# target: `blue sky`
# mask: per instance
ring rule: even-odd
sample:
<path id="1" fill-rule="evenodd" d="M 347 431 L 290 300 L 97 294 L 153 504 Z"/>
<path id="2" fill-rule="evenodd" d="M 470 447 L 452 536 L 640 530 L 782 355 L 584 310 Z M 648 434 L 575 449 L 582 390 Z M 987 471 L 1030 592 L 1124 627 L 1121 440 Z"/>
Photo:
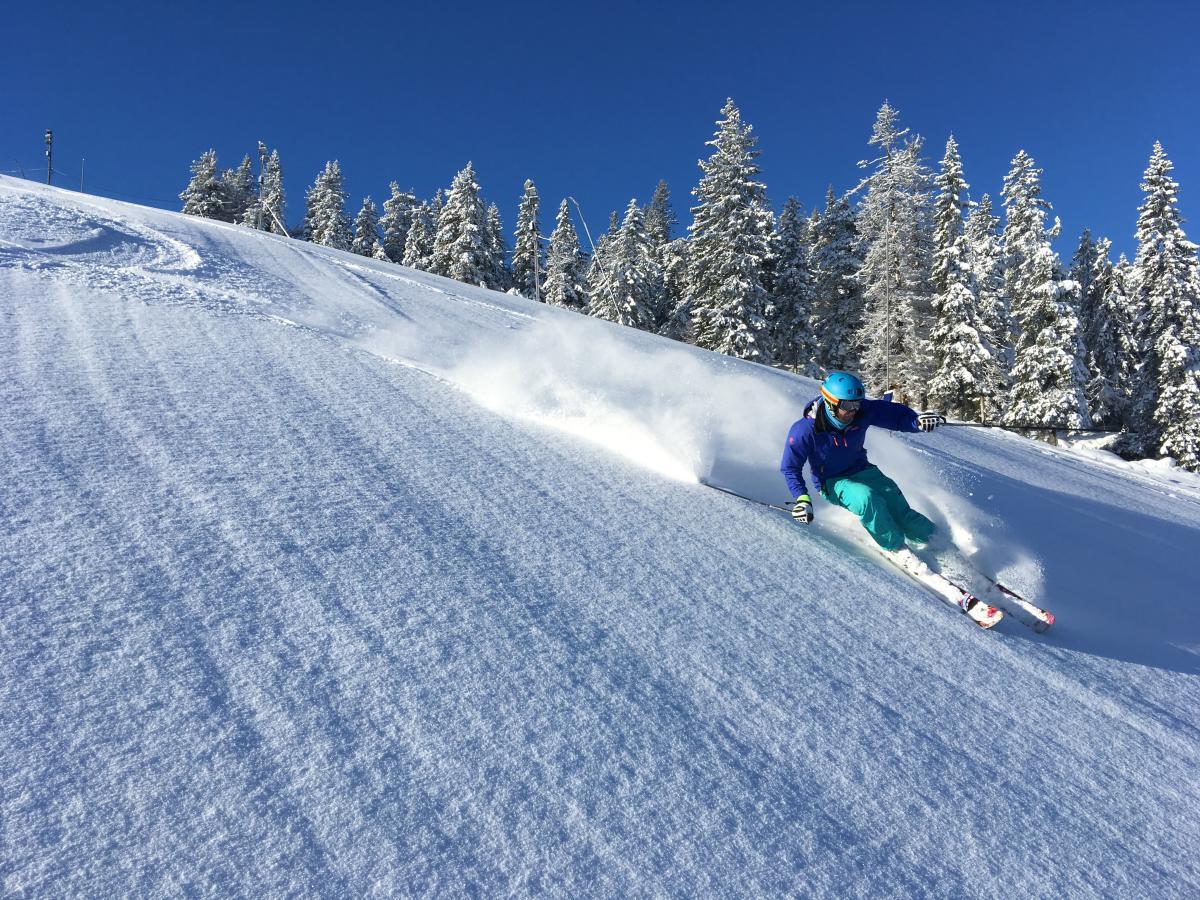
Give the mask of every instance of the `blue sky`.
<path id="1" fill-rule="evenodd" d="M 223 167 L 236 165 L 260 138 L 282 155 L 292 223 L 303 215 L 303 194 L 327 159 L 340 159 L 353 213 L 367 193 L 381 202 L 392 179 L 426 197 L 446 185 L 468 160 L 474 161 L 486 199 L 497 203 L 510 233 L 525 178 L 534 178 L 542 198 L 544 232 L 564 195 L 577 197 L 594 234 L 634 196 L 647 201 L 660 177 L 667 179 L 683 227 L 701 159 L 726 97 L 732 97 L 760 139 L 762 177 L 776 210 L 793 194 L 808 208 L 823 201 L 827 184 L 842 192 L 856 184 L 875 112 L 886 97 L 901 113 L 902 123 L 925 137 L 931 165 L 940 159 L 948 134 L 956 135 L 973 195 L 998 194 L 1010 160 L 1023 147 L 1044 171 L 1044 195 L 1064 222 L 1060 250 L 1069 255 L 1085 225 L 1131 255 L 1140 179 L 1156 139 L 1173 160 L 1189 237 L 1200 241 L 1200 121 L 1196 114 L 1200 67 L 1194 48 L 1200 14 L 1190 3 L 868 3 L 425 3 L 349 4 L 342 8 L 320 3 L 52 3 L 20 3 L 4 13 L 5 49 L 0 65 L 5 94 L 0 142 L 0 171 L 44 172 L 42 131 L 54 128 L 56 183 L 77 188 L 83 157 L 88 191 L 175 209 L 192 160 L 213 146 Z"/>

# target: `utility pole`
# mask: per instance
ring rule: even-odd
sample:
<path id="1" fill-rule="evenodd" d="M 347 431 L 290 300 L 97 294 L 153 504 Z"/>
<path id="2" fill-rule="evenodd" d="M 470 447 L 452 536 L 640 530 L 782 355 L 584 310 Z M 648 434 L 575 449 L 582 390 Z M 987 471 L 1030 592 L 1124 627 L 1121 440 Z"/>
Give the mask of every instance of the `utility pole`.
<path id="1" fill-rule="evenodd" d="M 539 233 L 535 238 L 534 271 L 535 300 L 541 302 L 540 289 L 540 265 L 541 243 L 542 237 Z"/>
<path id="2" fill-rule="evenodd" d="M 53 135 L 51 129 L 45 129 L 46 156 L 47 160 L 47 185 L 51 184 L 52 168 L 52 147 Z"/>
<path id="3" fill-rule="evenodd" d="M 267 162 L 267 148 L 263 142 L 259 141 L 258 146 L 260 158 L 260 171 L 258 179 L 258 198 L 256 224 L 256 230 L 263 231 L 263 191 L 265 176 L 265 169 Z"/>
<path id="4" fill-rule="evenodd" d="M 80 188 L 80 193 L 84 193 L 84 180 L 85 164 L 86 160 L 81 158 L 81 165 Z"/>

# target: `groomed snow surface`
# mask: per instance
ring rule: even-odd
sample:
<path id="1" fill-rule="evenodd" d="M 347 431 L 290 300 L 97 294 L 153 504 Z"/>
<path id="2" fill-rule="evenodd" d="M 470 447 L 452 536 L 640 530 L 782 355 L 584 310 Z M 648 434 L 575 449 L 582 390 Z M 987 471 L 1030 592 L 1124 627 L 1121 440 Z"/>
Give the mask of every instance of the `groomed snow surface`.
<path id="1" fill-rule="evenodd" d="M 774 503 L 788 498 L 777 467 L 786 431 L 814 383 L 519 299 L 268 234 L 0 178 L 0 894 L 7 896 L 795 896 L 1193 897 L 1200 893 L 1200 590 L 1200 480 L 1174 469 L 1130 466 L 1096 450 L 1070 451 L 987 430 L 959 428 L 912 436 L 871 433 L 871 457 L 981 564 L 1052 608 L 1059 624 L 1040 636 L 1011 619 L 984 633 L 871 554 L 850 517 L 818 499 L 814 526 L 700 485 L 704 479 Z"/>

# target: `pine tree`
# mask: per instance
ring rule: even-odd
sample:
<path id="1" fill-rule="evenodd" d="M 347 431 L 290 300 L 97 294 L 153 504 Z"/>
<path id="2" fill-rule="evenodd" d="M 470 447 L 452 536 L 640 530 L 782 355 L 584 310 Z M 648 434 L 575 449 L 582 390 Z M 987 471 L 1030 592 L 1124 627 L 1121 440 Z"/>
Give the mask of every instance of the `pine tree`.
<path id="1" fill-rule="evenodd" d="M 249 155 L 245 155 L 238 169 L 227 169 L 220 177 L 225 190 L 225 207 L 222 212 L 221 219 L 226 222 L 235 223 L 240 222 L 255 199 L 252 161 Z"/>
<path id="2" fill-rule="evenodd" d="M 992 421 L 1000 415 L 1006 403 L 1008 388 L 1008 374 L 1011 367 L 1011 329 L 1007 301 L 1004 291 L 1004 255 L 999 230 L 999 218 L 993 214 L 991 201 L 988 194 L 984 194 L 968 216 L 965 225 L 969 263 L 977 294 L 981 331 L 992 356 L 986 381 L 992 392 L 983 407 L 986 421 Z"/>
<path id="3" fill-rule="evenodd" d="M 469 284 L 487 286 L 492 271 L 487 236 L 487 216 L 472 162 L 468 162 L 467 166 L 457 174 L 437 220 L 437 226 L 430 271 Z"/>
<path id="4" fill-rule="evenodd" d="M 653 258 L 645 226 L 643 210 L 635 198 L 628 205 L 624 219 L 614 239 L 610 240 L 605 257 L 605 268 L 600 289 L 589 309 L 590 315 L 620 324 L 645 330 L 654 330 L 653 302 L 661 291 L 661 272 Z"/>
<path id="5" fill-rule="evenodd" d="M 1091 235 L 1090 229 L 1084 228 L 1081 234 L 1079 243 L 1072 259 L 1069 272 L 1070 278 L 1079 285 L 1079 313 L 1081 333 L 1086 336 L 1093 315 L 1096 299 L 1092 284 L 1097 258 L 1097 246 Z"/>
<path id="6" fill-rule="evenodd" d="M 651 201 L 644 213 L 646 231 L 654 261 L 663 274 L 662 291 L 651 305 L 657 328 L 662 328 L 674 307 L 676 299 L 669 295 L 667 272 L 669 261 L 667 248 L 671 244 L 673 229 L 678 223 L 670 201 L 669 187 L 665 180 L 659 180 Z"/>
<path id="7" fill-rule="evenodd" d="M 1132 407 L 1133 395 L 1137 387 L 1141 363 L 1141 349 L 1144 344 L 1144 333 L 1145 317 L 1137 306 L 1139 293 L 1136 283 L 1136 271 L 1132 262 L 1122 252 L 1113 268 L 1113 288 L 1110 301 L 1120 308 L 1113 318 L 1126 324 L 1117 350 L 1121 353 L 1121 363 L 1123 394 L 1126 404 L 1125 415 L 1121 426 L 1130 429 L 1133 423 Z"/>
<path id="8" fill-rule="evenodd" d="M 934 254 L 932 271 L 934 320 L 930 335 L 936 366 L 929 388 L 929 401 L 937 409 L 962 419 L 982 415 L 981 400 L 992 395 L 995 387 L 989 379 L 993 355 L 988 348 L 979 310 L 963 216 L 963 194 L 969 186 L 965 181 L 956 142 L 952 136 L 948 140 L 937 182 L 938 192 L 935 203 Z"/>
<path id="9" fill-rule="evenodd" d="M 413 212 L 411 225 L 405 240 L 405 254 L 401 262 L 406 266 L 420 270 L 428 270 L 432 259 L 435 231 L 433 212 L 430 202 L 422 202 Z"/>
<path id="10" fill-rule="evenodd" d="M 191 168 L 192 176 L 188 185 L 179 197 L 184 203 L 181 211 L 186 214 L 219 220 L 224 219 L 228 205 L 228 197 L 225 185 L 220 178 L 217 171 L 218 162 L 215 150 L 209 149 L 197 160 L 193 162 Z"/>
<path id="11" fill-rule="evenodd" d="M 1078 285 L 1066 278 L 1060 260 L 1049 244 L 1058 232 L 1058 224 L 1047 231 L 1044 218 L 1051 205 L 1041 197 L 1040 170 L 1035 168 L 1032 160 L 1022 149 L 1014 159 L 1003 190 L 1007 220 L 1003 236 L 1006 258 L 1005 287 L 1016 332 L 1009 405 L 1004 418 L 1010 425 L 1029 424 L 1062 428 L 1080 428 L 1089 425 L 1085 396 L 1086 371 L 1083 365 L 1078 316 Z"/>
<path id="12" fill-rule="evenodd" d="M 693 194 L 698 199 L 690 229 L 688 285 L 696 345 L 740 358 L 768 362 L 770 337 L 764 315 L 768 299 L 764 284 L 773 224 L 763 184 L 755 180 L 760 170 L 755 160 L 759 155 L 750 125 L 743 126 L 740 112 L 730 98 L 724 107 L 713 139 L 706 144 L 715 149 L 708 160 L 699 162 L 703 175 Z"/>
<path id="13" fill-rule="evenodd" d="M 775 313 L 771 338 L 776 351 L 776 364 L 812 375 L 817 375 L 815 365 L 816 349 L 810 323 L 814 284 L 809 243 L 809 222 L 803 217 L 800 202 L 794 197 L 788 197 L 780 216 L 775 241 L 775 264 L 772 285 Z"/>
<path id="14" fill-rule="evenodd" d="M 507 263 L 508 250 L 503 231 L 503 226 L 499 207 L 493 202 L 488 208 L 486 220 L 486 242 L 488 265 L 488 286 L 495 290 L 507 291 L 512 285 L 512 277 Z"/>
<path id="15" fill-rule="evenodd" d="M 662 250 L 663 291 L 657 328 L 660 335 L 671 339 L 688 343 L 695 343 L 691 312 L 691 300 L 687 293 L 688 256 L 690 243 L 686 237 L 680 237 L 669 242 Z"/>
<path id="16" fill-rule="evenodd" d="M 831 186 L 827 192 L 826 205 L 823 213 L 814 215 L 809 227 L 812 245 L 811 257 L 814 275 L 814 298 L 811 311 L 811 327 L 815 343 L 816 363 L 820 371 L 856 371 L 860 369 L 857 341 L 861 328 L 864 303 L 858 274 L 863 261 L 859 253 L 855 215 L 847 196 L 835 197 Z"/>
<path id="17" fill-rule="evenodd" d="M 283 188 L 281 168 L 277 149 L 268 156 L 266 146 L 260 141 L 258 145 L 261 166 L 259 194 L 249 205 L 242 218 L 242 224 L 270 232 L 286 235 L 288 231 L 284 227 L 285 196 Z"/>
<path id="18" fill-rule="evenodd" d="M 335 249 L 349 250 L 352 238 L 350 222 L 345 210 L 345 195 L 340 167 L 337 161 L 329 161 L 306 193 L 306 214 L 303 226 L 303 235 L 305 240 Z"/>
<path id="19" fill-rule="evenodd" d="M 645 209 L 631 200 L 622 223 L 621 234 L 621 255 L 625 265 L 631 295 L 640 293 L 640 300 L 646 312 L 639 327 L 649 331 L 657 331 L 663 300 L 663 271 L 658 250 L 646 228 Z"/>
<path id="20" fill-rule="evenodd" d="M 610 296 L 612 286 L 609 279 L 610 259 L 620 226 L 615 211 L 610 214 L 609 230 L 605 233 L 600 235 L 596 243 L 595 250 L 588 266 L 584 284 L 587 314 L 592 315 L 594 309 L 602 307 L 616 308 L 616 300 Z"/>
<path id="21" fill-rule="evenodd" d="M 530 299 L 542 300 L 541 283 L 544 277 L 545 262 L 543 262 L 540 238 L 540 199 L 533 180 L 525 180 L 523 195 L 518 212 L 512 261 L 512 282 L 518 293 Z"/>
<path id="22" fill-rule="evenodd" d="M 399 264 L 404 261 L 408 233 L 412 226 L 414 214 L 419 204 L 411 191 L 402 192 L 394 180 L 390 185 L 390 198 L 383 203 L 384 212 L 379 223 L 383 231 L 382 245 L 387 258 Z"/>
<path id="23" fill-rule="evenodd" d="M 376 246 L 380 244 L 379 235 L 379 216 L 374 202 L 369 196 L 363 199 L 362 207 L 355 220 L 353 240 L 350 249 L 356 254 L 366 256 L 374 256 Z"/>
<path id="24" fill-rule="evenodd" d="M 647 235 L 656 254 L 672 240 L 672 232 L 677 220 L 672 208 L 668 184 L 665 180 L 659 180 L 651 201 L 645 212 L 645 224 Z"/>
<path id="25" fill-rule="evenodd" d="M 1197 258 L 1197 245 L 1186 239 L 1177 205 L 1178 184 L 1171 177 L 1173 166 L 1160 143 L 1156 142 L 1141 186 L 1146 195 L 1137 222 L 1138 251 L 1134 264 L 1135 299 L 1145 318 L 1139 350 L 1142 361 L 1133 398 L 1133 431 L 1121 448 L 1174 457 L 1180 465 L 1192 471 L 1200 471 L 1200 262 Z"/>
<path id="26" fill-rule="evenodd" d="M 271 230 L 278 234 L 287 235 L 285 214 L 286 199 L 278 150 L 273 150 L 268 161 L 268 166 L 261 201 L 268 218 L 272 224 L 267 226 L 267 230 Z"/>
<path id="27" fill-rule="evenodd" d="M 440 217 L 446 201 L 446 192 L 442 189 L 438 189 L 435 193 L 430 203 L 430 211 L 435 233 L 437 228 L 440 223 Z"/>
<path id="28" fill-rule="evenodd" d="M 1129 408 L 1129 387 L 1135 375 L 1136 349 L 1133 345 L 1133 326 L 1130 320 L 1129 302 L 1110 256 L 1111 240 L 1102 238 L 1093 243 L 1089 253 L 1075 254 L 1079 273 L 1073 270 L 1072 276 L 1083 288 L 1081 331 L 1089 375 L 1086 393 L 1089 412 L 1094 426 L 1107 429 L 1122 428 L 1126 425 Z M 1090 272 L 1082 272 L 1082 266 L 1090 263 Z"/>
<path id="29" fill-rule="evenodd" d="M 569 213 L 568 201 L 564 199 L 561 203 L 557 215 L 555 228 L 551 236 L 546 268 L 544 299 L 548 304 L 578 310 L 582 310 L 587 303 L 584 291 L 585 265 L 584 255 L 580 247 L 578 236 Z"/>
<path id="30" fill-rule="evenodd" d="M 1107 269 L 1101 265 L 1099 243 L 1093 240 L 1090 229 L 1084 228 L 1069 269 L 1070 278 L 1079 285 L 1079 307 L 1080 333 L 1088 379 L 1085 391 L 1090 416 L 1094 425 L 1100 425 L 1107 420 L 1111 422 L 1117 386 L 1102 373 L 1094 352 L 1100 343 L 1109 342 L 1109 336 L 1096 334 L 1097 320 L 1101 312 L 1103 295 L 1112 282 L 1111 262 L 1106 259 Z"/>
<path id="31" fill-rule="evenodd" d="M 881 148 L 883 156 L 859 165 L 875 169 L 858 187 L 865 191 L 857 216 L 858 246 L 864 260 L 859 272 L 866 308 L 859 340 L 864 380 L 877 389 L 899 388 L 901 397 L 924 393 L 933 374 L 928 334 L 932 319 L 931 267 L 932 263 L 931 177 L 920 156 L 923 144 L 919 136 L 900 143 L 909 130 L 897 128 L 898 112 L 885 101 L 878 113 L 869 144 Z"/>

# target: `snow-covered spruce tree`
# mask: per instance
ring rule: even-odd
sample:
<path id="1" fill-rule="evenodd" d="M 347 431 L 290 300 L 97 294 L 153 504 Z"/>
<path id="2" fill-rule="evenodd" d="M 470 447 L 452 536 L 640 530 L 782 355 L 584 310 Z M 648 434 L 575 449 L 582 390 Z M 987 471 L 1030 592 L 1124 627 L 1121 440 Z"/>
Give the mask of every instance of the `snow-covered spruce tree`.
<path id="1" fill-rule="evenodd" d="M 1095 299 L 1092 289 L 1092 282 L 1097 256 L 1097 246 L 1091 235 L 1090 229 L 1084 228 L 1081 234 L 1079 243 L 1071 261 L 1069 277 L 1079 285 L 1079 313 L 1081 333 L 1086 335 L 1091 317 Z"/>
<path id="2" fill-rule="evenodd" d="M 242 219 L 242 224 L 252 228 L 260 228 L 264 231 L 287 235 L 284 226 L 285 199 L 280 162 L 277 149 L 268 156 L 266 146 L 260 141 L 258 146 L 262 168 L 259 193 L 257 197 L 248 207 Z"/>
<path id="3" fill-rule="evenodd" d="M 610 256 L 620 228 L 620 223 L 615 210 L 610 215 L 608 232 L 600 235 L 596 243 L 595 250 L 588 266 L 584 284 L 586 301 L 585 311 L 589 315 L 594 315 L 593 310 L 602 307 L 616 307 L 616 300 L 610 295 L 613 288 L 610 277 Z"/>
<path id="4" fill-rule="evenodd" d="M 789 197 L 781 213 L 775 237 L 774 270 L 772 282 L 775 315 L 770 324 L 777 365 L 816 376 L 815 362 L 816 350 L 810 324 L 810 311 L 813 300 L 814 279 L 811 266 L 808 228 L 809 224 L 802 214 L 800 202 L 794 197 Z"/>
<path id="5" fill-rule="evenodd" d="M 365 197 L 354 224 L 354 234 L 350 250 L 356 254 L 366 256 L 374 256 L 376 247 L 379 243 L 379 216 L 374 201 L 369 197 Z"/>
<path id="6" fill-rule="evenodd" d="M 847 196 L 835 197 L 831 185 L 827 191 L 826 206 L 822 213 L 814 215 L 809 227 L 812 247 L 811 254 L 814 278 L 814 297 L 810 315 L 818 369 L 825 372 L 837 370 L 859 371 L 860 363 L 857 342 L 862 323 L 864 302 L 858 273 L 863 261 L 859 253 L 854 211 Z"/>
<path id="7" fill-rule="evenodd" d="M 447 193 L 444 189 L 439 188 L 430 202 L 430 211 L 435 233 L 440 221 L 440 216 L 445 204 Z"/>
<path id="8" fill-rule="evenodd" d="M 260 199 L 264 212 L 264 217 L 268 222 L 266 230 L 285 235 L 287 234 L 285 214 L 286 198 L 278 150 L 273 150 L 269 158 Z"/>
<path id="9" fill-rule="evenodd" d="M 499 207 L 494 202 L 488 206 L 486 221 L 487 225 L 486 240 L 489 278 L 488 286 L 495 290 L 506 291 L 511 287 L 512 277 L 507 263 L 508 257 L 508 248 L 504 238 L 502 221 Z"/>
<path id="10" fill-rule="evenodd" d="M 694 344 L 691 311 L 691 300 L 686 294 L 689 242 L 684 236 L 670 241 L 662 250 L 663 290 L 658 327 L 658 334 L 675 340 Z"/>
<path id="11" fill-rule="evenodd" d="M 984 414 L 986 422 L 997 420 L 1006 405 L 1009 384 L 1008 375 L 1011 365 L 1011 331 L 1007 300 L 1004 293 L 1004 254 L 999 230 L 1000 220 L 993 212 L 990 196 L 985 193 L 967 216 L 965 227 L 969 264 L 977 295 L 981 331 L 992 356 L 986 380 L 991 389 L 990 395 L 985 393 Z"/>
<path id="12" fill-rule="evenodd" d="M 472 163 L 468 162 L 467 166 L 456 175 L 438 218 L 430 271 L 469 284 L 487 286 L 492 273 L 487 236 L 487 217 Z"/>
<path id="13" fill-rule="evenodd" d="M 663 273 L 657 250 L 646 228 L 644 208 L 637 204 L 636 199 L 631 199 L 619 233 L 617 258 L 628 294 L 639 299 L 645 313 L 640 328 L 651 331 L 656 331 L 662 302 L 663 288 Z"/>
<path id="14" fill-rule="evenodd" d="M 435 235 L 435 228 L 432 208 L 429 202 L 423 202 L 413 211 L 411 224 L 405 240 L 405 252 L 402 262 L 406 267 L 428 271 L 431 262 Z"/>
<path id="15" fill-rule="evenodd" d="M 764 284 L 773 226 L 772 215 L 766 201 L 764 184 L 755 180 L 760 170 L 754 161 L 759 155 L 751 126 L 742 124 L 740 112 L 730 98 L 724 107 L 713 139 L 706 144 L 715 149 L 709 159 L 699 163 L 703 176 L 693 192 L 699 203 L 692 210 L 687 291 L 691 301 L 695 343 L 702 348 L 764 363 L 770 360 L 769 333 L 763 313 L 769 299 Z"/>
<path id="16" fill-rule="evenodd" d="M 1111 241 L 1102 237 L 1092 245 L 1091 250 L 1076 254 L 1078 273 L 1073 269 L 1072 276 L 1083 288 L 1081 331 L 1089 375 L 1086 394 L 1089 411 L 1094 427 L 1118 429 L 1125 426 L 1129 409 L 1129 391 L 1135 376 L 1136 349 L 1134 345 L 1129 303 L 1110 257 Z M 1081 267 L 1090 262 L 1090 271 L 1085 273 Z"/>
<path id="17" fill-rule="evenodd" d="M 1086 372 L 1083 364 L 1078 315 L 1078 285 L 1068 279 L 1050 242 L 1058 233 L 1058 223 L 1047 231 L 1045 217 L 1050 204 L 1041 197 L 1040 172 L 1023 149 L 1014 159 L 1002 189 L 1007 219 L 1003 235 L 1006 258 L 1005 285 L 1016 334 L 1009 403 L 1003 418 L 1010 425 L 1026 424 L 1062 428 L 1083 428 L 1089 425 L 1085 396 Z"/>
<path id="18" fill-rule="evenodd" d="M 669 294 L 670 284 L 667 273 L 669 267 L 668 248 L 672 241 L 672 232 L 678 221 L 671 204 L 669 188 L 666 180 L 659 180 L 650 203 L 645 209 L 644 213 L 646 230 L 655 262 L 663 274 L 662 291 L 652 305 L 656 329 L 661 328 L 670 316 L 677 303 L 677 299 Z"/>
<path id="19" fill-rule="evenodd" d="M 898 112 L 885 101 L 877 115 L 869 145 L 879 147 L 884 155 L 859 165 L 873 170 L 857 188 L 863 192 L 856 221 L 863 264 L 859 272 L 866 307 L 862 330 L 859 334 L 864 380 L 877 391 L 897 388 L 901 397 L 917 397 L 922 406 L 932 373 L 928 334 L 932 318 L 932 267 L 931 176 L 921 159 L 922 141 L 919 135 L 901 143 L 908 130 L 897 128 Z"/>
<path id="20" fill-rule="evenodd" d="M 1142 362 L 1132 401 L 1133 431 L 1120 449 L 1173 457 L 1189 471 L 1200 471 L 1200 263 L 1197 258 L 1197 245 L 1186 239 L 1177 205 L 1178 184 L 1171 177 L 1173 166 L 1160 143 L 1156 142 L 1141 186 L 1146 195 L 1137 222 L 1138 249 L 1134 264 L 1135 300 L 1145 320 L 1141 353 Z"/>
<path id="21" fill-rule="evenodd" d="M 584 291 L 585 265 L 584 255 L 580 247 L 577 233 L 570 216 L 568 201 L 563 199 L 559 208 L 548 251 L 543 299 L 549 304 L 581 311 L 587 305 Z"/>
<path id="22" fill-rule="evenodd" d="M 1101 282 L 1106 273 L 1100 268 L 1099 245 L 1092 237 L 1090 229 L 1084 227 L 1070 266 L 1069 277 L 1078 284 L 1080 332 L 1088 378 L 1085 394 L 1088 404 L 1089 414 L 1094 425 L 1100 425 L 1102 417 L 1098 416 L 1097 404 L 1109 407 L 1113 398 L 1113 385 L 1104 378 L 1098 378 L 1099 373 L 1093 353 L 1093 347 L 1096 340 L 1107 341 L 1109 337 L 1097 335 L 1095 331 L 1096 320 L 1100 307 L 1100 299 L 1106 286 Z M 1112 281 L 1111 262 L 1106 260 L 1108 265 L 1107 280 Z"/>
<path id="23" fill-rule="evenodd" d="M 1123 369 L 1128 375 L 1124 394 L 1131 404 L 1136 387 L 1141 364 L 1141 349 L 1145 342 L 1146 317 L 1138 306 L 1139 291 L 1137 285 L 1137 274 L 1133 263 L 1122 252 L 1113 268 L 1114 284 L 1113 300 L 1123 305 L 1117 318 L 1127 323 L 1127 332 L 1121 346 L 1124 356 Z M 1127 427 L 1132 425 L 1132 409 L 1128 409 L 1125 423 Z"/>
<path id="24" fill-rule="evenodd" d="M 179 196 L 183 203 L 182 212 L 186 214 L 219 220 L 224 219 L 228 205 L 228 197 L 225 185 L 220 178 L 217 171 L 218 162 L 215 150 L 209 149 L 197 160 L 193 162 L 191 168 L 192 176 L 186 188 Z"/>
<path id="25" fill-rule="evenodd" d="M 307 241 L 336 249 L 349 250 L 352 238 L 350 222 L 345 210 L 346 199 L 339 162 L 330 160 L 306 193 L 306 214 L 303 226 L 303 236 Z"/>
<path id="26" fill-rule="evenodd" d="M 672 239 L 672 232 L 677 220 L 671 205 L 668 183 L 664 180 L 659 180 L 651 201 L 645 211 L 645 224 L 647 235 L 658 262 L 662 264 L 661 254 L 663 249 Z"/>
<path id="27" fill-rule="evenodd" d="M 226 204 L 221 220 L 233 223 L 241 222 L 255 200 L 255 187 L 252 161 L 250 155 L 245 155 L 238 169 L 226 169 L 221 178 L 225 188 Z"/>
<path id="28" fill-rule="evenodd" d="M 524 184 L 523 195 L 518 211 L 512 260 L 512 283 L 517 292 L 530 299 L 543 299 L 541 285 L 544 278 L 545 265 L 542 258 L 540 230 L 540 200 L 534 181 L 527 179 Z"/>
<path id="29" fill-rule="evenodd" d="M 401 191 L 397 183 L 393 180 L 390 184 L 390 198 L 383 203 L 384 212 L 379 223 L 383 231 L 382 245 L 387 258 L 396 263 L 404 262 L 407 237 L 412 224 L 415 211 L 419 204 L 412 192 Z"/>
<path id="30" fill-rule="evenodd" d="M 264 185 L 268 155 L 266 146 L 259 140 L 258 148 L 260 163 L 260 171 L 258 181 L 251 185 L 249 200 L 239 220 L 242 225 L 252 228 L 267 228 L 267 222 L 263 222 L 260 227 L 260 215 L 262 200 L 261 196 Z"/>
<path id="31" fill-rule="evenodd" d="M 654 330 L 653 302 L 661 291 L 661 272 L 653 258 L 645 227 L 643 210 L 635 198 L 630 201 L 623 221 L 615 236 L 607 245 L 602 285 L 589 308 L 590 315 L 620 324 L 644 330 Z"/>
<path id="32" fill-rule="evenodd" d="M 982 326 L 963 217 L 964 193 L 969 186 L 965 181 L 956 142 L 952 135 L 948 140 L 937 180 L 934 221 L 934 253 L 932 274 L 934 319 L 929 336 L 936 367 L 929 386 L 929 403 L 935 408 L 956 417 L 969 419 L 983 416 L 983 398 L 994 396 L 995 386 L 988 382 L 993 355 L 987 346 L 986 329 Z"/>

